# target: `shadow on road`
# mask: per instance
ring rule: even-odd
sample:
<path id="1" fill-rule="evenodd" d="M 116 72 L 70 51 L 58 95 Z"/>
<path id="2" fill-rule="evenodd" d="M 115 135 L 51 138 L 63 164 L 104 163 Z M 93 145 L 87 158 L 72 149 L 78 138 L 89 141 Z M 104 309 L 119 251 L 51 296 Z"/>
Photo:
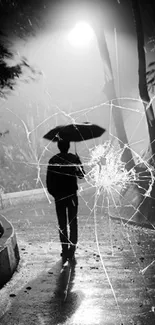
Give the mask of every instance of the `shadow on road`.
<path id="1" fill-rule="evenodd" d="M 55 293 L 56 297 L 59 297 L 62 301 L 62 302 L 66 300 L 67 296 L 71 290 L 72 288 L 75 275 L 75 272 L 76 260 L 72 261 L 73 262 L 68 261 L 64 264 L 62 264 L 62 267 L 60 271 L 59 275 L 57 279 L 57 283 Z"/>
<path id="2" fill-rule="evenodd" d="M 51 269 L 45 272 L 41 273 L 41 276 L 37 277 L 33 281 L 29 281 L 20 291 L 16 292 L 16 288 L 20 285 L 16 283 L 13 288 L 11 294 L 11 303 L 9 307 L 4 315 L 0 320 L 0 324 L 7 325 L 5 324 L 13 325 L 17 323 L 24 324 L 31 324 L 35 325 L 44 324 L 53 325 L 62 324 L 73 315 L 80 305 L 84 297 L 83 293 L 80 291 L 72 291 L 74 280 L 76 263 L 69 263 L 67 271 L 60 273 L 62 269 L 62 261 L 60 260 L 55 264 L 53 265 Z M 68 285 L 67 295 L 65 302 L 60 294 L 59 296 L 58 292 L 60 293 L 61 285 L 64 289 Z M 68 283 L 68 274 L 70 274 L 70 281 L 69 286 Z"/>
<path id="3" fill-rule="evenodd" d="M 73 286 L 74 282 L 75 272 L 76 261 L 71 261 L 73 262 L 67 262 L 65 266 L 63 266 L 59 275 L 57 279 L 57 283 L 55 292 L 55 296 L 51 299 L 51 306 L 52 308 L 50 317 L 52 321 L 51 325 L 61 324 L 65 323 L 67 319 L 70 319 L 72 315 L 73 315 L 80 305 L 82 300 L 84 299 L 84 296 L 82 292 L 78 291 L 72 291 Z M 54 319 L 53 316 L 53 305 L 57 306 L 56 307 L 56 313 Z"/>

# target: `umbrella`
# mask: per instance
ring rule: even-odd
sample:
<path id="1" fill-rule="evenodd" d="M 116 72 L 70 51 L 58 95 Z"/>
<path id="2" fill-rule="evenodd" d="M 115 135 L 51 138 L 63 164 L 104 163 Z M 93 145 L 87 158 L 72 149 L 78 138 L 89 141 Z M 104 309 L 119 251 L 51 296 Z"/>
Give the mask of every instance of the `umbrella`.
<path id="1" fill-rule="evenodd" d="M 68 141 L 71 142 L 78 142 L 91 139 L 94 138 L 100 137 L 106 130 L 103 128 L 95 124 L 92 124 L 88 122 L 83 122 L 85 123 L 78 124 L 60 125 L 51 130 L 46 134 L 42 137 L 51 141 L 56 142 L 62 140 Z"/>

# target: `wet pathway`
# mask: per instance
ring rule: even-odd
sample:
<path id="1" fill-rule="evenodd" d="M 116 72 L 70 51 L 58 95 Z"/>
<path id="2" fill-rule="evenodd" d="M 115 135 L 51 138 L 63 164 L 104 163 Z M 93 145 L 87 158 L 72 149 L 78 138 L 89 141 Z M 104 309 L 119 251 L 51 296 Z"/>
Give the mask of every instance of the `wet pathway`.
<path id="1" fill-rule="evenodd" d="M 60 247 L 56 219 L 53 204 L 49 205 L 46 201 L 23 205 L 2 212 L 12 222 L 16 230 L 21 259 L 19 267 L 12 279 L 0 292 L 0 325 L 54 325 L 58 324 L 73 325 L 129 325 L 151 325 L 155 324 L 155 294 L 155 279 L 154 248 L 155 240 L 154 231 L 149 229 L 143 229 L 129 225 L 125 226 L 118 221 L 109 219 L 108 215 L 98 215 L 96 220 L 82 204 L 79 210 L 79 243 L 76 255 L 76 263 L 68 264 L 63 271 L 60 256 Z M 66 300 L 63 293 L 70 277 Z"/>

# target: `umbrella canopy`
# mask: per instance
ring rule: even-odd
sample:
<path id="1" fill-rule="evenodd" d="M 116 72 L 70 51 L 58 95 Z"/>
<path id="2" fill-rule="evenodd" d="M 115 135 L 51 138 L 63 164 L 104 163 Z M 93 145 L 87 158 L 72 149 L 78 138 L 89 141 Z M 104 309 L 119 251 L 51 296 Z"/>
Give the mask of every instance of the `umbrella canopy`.
<path id="1" fill-rule="evenodd" d="M 100 137 L 106 130 L 103 128 L 95 124 L 87 123 L 89 122 L 83 122 L 85 123 L 78 124 L 62 125 L 58 126 L 51 130 L 46 134 L 42 137 L 51 141 L 56 142 L 62 140 L 68 141 L 71 142 L 78 142 L 91 139 L 94 138 Z"/>

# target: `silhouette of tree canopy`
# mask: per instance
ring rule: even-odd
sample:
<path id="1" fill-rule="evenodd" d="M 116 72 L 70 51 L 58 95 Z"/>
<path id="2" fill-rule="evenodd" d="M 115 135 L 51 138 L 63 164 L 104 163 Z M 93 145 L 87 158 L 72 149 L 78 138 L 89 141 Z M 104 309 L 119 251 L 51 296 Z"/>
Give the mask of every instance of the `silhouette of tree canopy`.
<path id="1" fill-rule="evenodd" d="M 6 95 L 9 90 L 13 90 L 16 83 L 19 77 L 23 74 L 24 68 L 26 68 L 29 72 L 29 79 L 35 80 L 36 76 L 42 73 L 30 66 L 30 65 L 24 57 L 21 58 L 18 64 L 12 65 L 8 64 L 8 60 L 13 60 L 14 56 L 7 46 L 7 41 L 6 43 L 5 35 L 0 30 L 0 97 L 2 97 Z"/>

